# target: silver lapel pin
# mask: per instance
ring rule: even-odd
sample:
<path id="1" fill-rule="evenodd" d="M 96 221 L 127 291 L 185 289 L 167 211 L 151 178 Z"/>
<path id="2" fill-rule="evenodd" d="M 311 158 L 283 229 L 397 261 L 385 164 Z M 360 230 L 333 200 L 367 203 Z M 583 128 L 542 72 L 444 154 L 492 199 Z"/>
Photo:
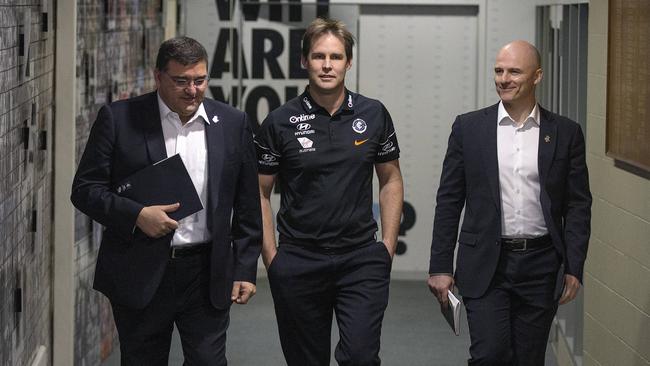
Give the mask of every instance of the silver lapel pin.
<path id="1" fill-rule="evenodd" d="M 218 123 L 219 122 L 219 118 L 215 115 L 216 116 L 213 116 L 212 120 L 214 123 Z"/>
<path id="2" fill-rule="evenodd" d="M 551 139 L 549 135 L 546 135 L 544 139 L 544 140 L 546 143 L 550 143 Z"/>

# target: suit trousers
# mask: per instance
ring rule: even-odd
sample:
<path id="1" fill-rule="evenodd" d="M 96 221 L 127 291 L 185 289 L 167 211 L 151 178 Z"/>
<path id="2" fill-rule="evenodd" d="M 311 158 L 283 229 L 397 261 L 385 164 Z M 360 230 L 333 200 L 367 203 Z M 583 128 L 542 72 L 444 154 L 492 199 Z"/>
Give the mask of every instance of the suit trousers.
<path id="1" fill-rule="evenodd" d="M 180 335 L 184 357 L 184 366 L 226 365 L 225 349 L 226 345 L 226 333 L 229 323 L 229 310 L 218 310 L 211 303 L 209 297 L 209 253 L 200 253 L 185 257 L 170 259 L 160 285 L 151 302 L 143 309 L 131 309 L 112 302 L 113 313 L 119 337 L 122 365 L 154 365 L 167 366 L 173 327 L 175 323 Z"/>
<path id="2" fill-rule="evenodd" d="M 373 242 L 349 249 L 328 251 L 282 243 L 268 270 L 268 274 L 275 308 L 283 354 L 289 366 L 329 366 L 332 317 L 336 315 L 340 339 L 336 347 L 334 356 L 339 365 L 352 365 L 357 366 L 380 365 L 379 351 L 382 320 L 388 303 L 391 262 L 390 256 L 383 242 Z"/>
<path id="3" fill-rule="evenodd" d="M 557 275 L 560 265 L 560 259 L 554 247 L 550 246 L 546 248 L 516 252 L 502 249 L 495 275 L 486 293 L 480 298 L 463 298 L 466 307 L 471 341 L 469 365 L 520 366 L 544 366 L 548 335 L 558 304 L 555 294 Z"/>

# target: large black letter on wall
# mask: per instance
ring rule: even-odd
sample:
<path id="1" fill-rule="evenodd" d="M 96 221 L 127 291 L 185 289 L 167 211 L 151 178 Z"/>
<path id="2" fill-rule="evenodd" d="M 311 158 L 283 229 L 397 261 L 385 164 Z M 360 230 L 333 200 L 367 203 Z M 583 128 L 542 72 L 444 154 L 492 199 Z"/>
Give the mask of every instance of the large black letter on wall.
<path id="1" fill-rule="evenodd" d="M 288 55 L 289 61 L 289 79 L 306 79 L 308 75 L 306 70 L 302 68 L 301 61 L 301 45 L 302 39 L 305 29 L 291 29 L 289 32 L 289 51 Z"/>
<path id="2" fill-rule="evenodd" d="M 238 60 L 240 55 L 239 48 L 239 39 L 237 29 L 221 28 L 219 32 L 218 38 L 213 57 L 213 61 L 209 76 L 212 78 L 220 79 L 223 73 L 231 72 L 231 63 L 226 61 L 226 51 L 228 50 L 231 37 L 231 32 L 233 32 L 232 57 L 232 70 L 233 78 L 237 78 L 239 75 L 238 68 L 239 64 Z M 242 78 L 246 79 L 248 78 L 245 57 L 242 57 Z"/>
<path id="3" fill-rule="evenodd" d="M 283 79 L 285 78 L 278 62 L 277 59 L 283 51 L 284 47 L 284 41 L 282 35 L 277 31 L 270 29 L 254 29 L 252 36 L 252 74 L 254 79 L 264 79 L 264 62 L 266 61 L 273 79 Z M 269 51 L 265 53 L 265 39 L 271 41 L 271 47 Z"/>
<path id="4" fill-rule="evenodd" d="M 230 4 L 230 0 L 215 0 L 216 2 L 217 11 L 218 15 L 220 21 L 230 21 L 232 17 L 233 8 L 231 8 Z M 106 5 L 110 2 L 106 1 Z"/>
<path id="5" fill-rule="evenodd" d="M 260 86 L 251 90 L 251 91 L 246 99 L 245 107 L 245 111 L 248 115 L 254 133 L 257 133 L 257 131 L 261 122 L 257 113 L 257 108 L 261 99 L 266 99 L 268 104 L 268 110 L 271 111 L 277 108 L 281 105 L 280 99 L 275 90 L 267 86 Z"/>

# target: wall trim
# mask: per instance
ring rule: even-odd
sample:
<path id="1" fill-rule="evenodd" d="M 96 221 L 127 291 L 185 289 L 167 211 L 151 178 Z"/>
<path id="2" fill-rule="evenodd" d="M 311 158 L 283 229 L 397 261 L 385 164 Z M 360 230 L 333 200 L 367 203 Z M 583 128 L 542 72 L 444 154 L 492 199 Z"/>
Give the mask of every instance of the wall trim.
<path id="1" fill-rule="evenodd" d="M 54 167 L 54 217 L 53 280 L 53 294 L 52 355 L 53 365 L 69 366 L 74 364 L 74 302 L 75 298 L 74 285 L 74 209 L 70 201 L 70 189 L 75 170 L 75 152 L 76 120 L 75 115 L 76 75 L 77 1 L 57 1 L 55 16 L 56 29 L 55 66 L 55 82 L 54 149 L 53 161 Z"/>

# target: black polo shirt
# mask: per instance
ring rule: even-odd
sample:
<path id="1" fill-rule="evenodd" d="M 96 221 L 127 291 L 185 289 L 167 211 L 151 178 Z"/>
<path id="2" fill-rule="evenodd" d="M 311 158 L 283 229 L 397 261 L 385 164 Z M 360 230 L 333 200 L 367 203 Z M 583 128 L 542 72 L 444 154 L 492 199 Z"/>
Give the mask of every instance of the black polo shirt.
<path id="1" fill-rule="evenodd" d="M 255 138 L 260 174 L 278 174 L 281 191 L 281 206 L 278 213 L 277 220 L 281 243 L 338 248 L 364 244 L 375 239 L 377 227 L 372 210 L 372 181 L 374 164 L 399 159 L 399 150 L 392 120 L 387 110 L 380 102 L 346 90 L 346 97 L 340 109 L 332 116 L 312 99 L 307 91 L 271 112 L 263 122 Z"/>

